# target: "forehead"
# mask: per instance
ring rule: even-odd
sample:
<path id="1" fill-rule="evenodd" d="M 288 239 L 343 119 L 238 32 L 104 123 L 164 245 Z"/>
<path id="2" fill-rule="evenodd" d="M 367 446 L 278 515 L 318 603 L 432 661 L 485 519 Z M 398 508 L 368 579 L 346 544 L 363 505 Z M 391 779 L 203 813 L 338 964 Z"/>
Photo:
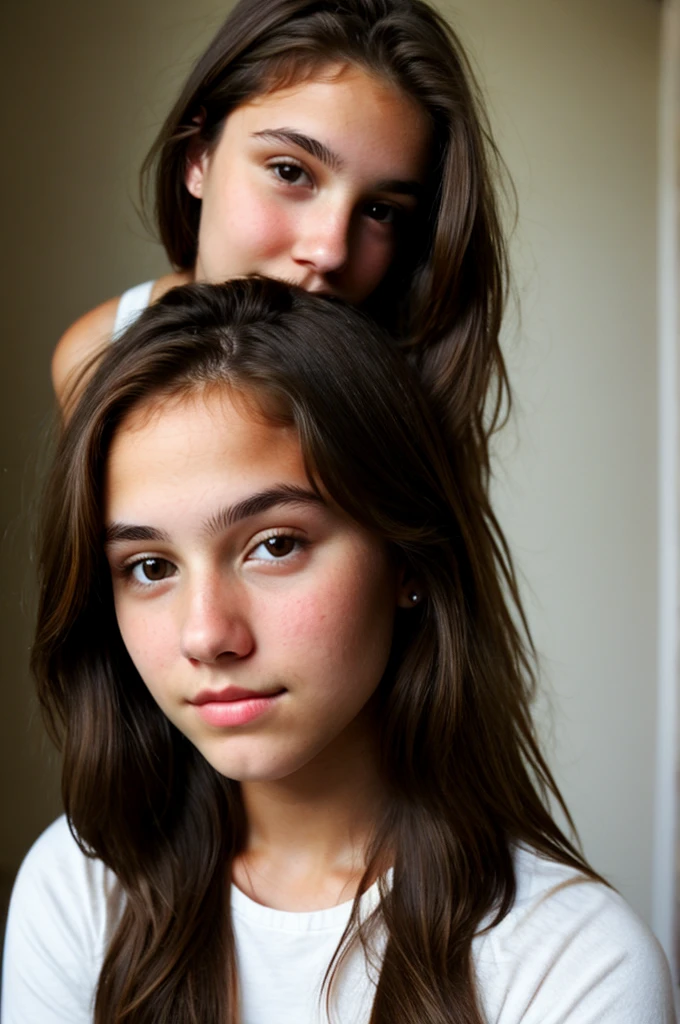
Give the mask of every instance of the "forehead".
<path id="1" fill-rule="evenodd" d="M 236 501 L 245 494 L 277 484 L 310 485 L 297 435 L 293 427 L 268 422 L 254 400 L 224 387 L 168 398 L 135 408 L 120 424 L 110 448 L 105 479 L 105 516 L 106 520 L 153 515 L 166 508 L 210 504 L 213 500 Z"/>
<path id="2" fill-rule="evenodd" d="M 418 102 L 389 80 L 351 65 L 332 65 L 310 76 L 254 97 L 235 109 L 228 117 L 223 134 L 233 138 L 236 134 L 251 135 L 267 129 L 294 128 L 322 141 L 352 162 L 361 161 L 379 177 L 388 167 L 391 177 L 422 178 L 426 174 L 432 127 L 428 113 Z"/>

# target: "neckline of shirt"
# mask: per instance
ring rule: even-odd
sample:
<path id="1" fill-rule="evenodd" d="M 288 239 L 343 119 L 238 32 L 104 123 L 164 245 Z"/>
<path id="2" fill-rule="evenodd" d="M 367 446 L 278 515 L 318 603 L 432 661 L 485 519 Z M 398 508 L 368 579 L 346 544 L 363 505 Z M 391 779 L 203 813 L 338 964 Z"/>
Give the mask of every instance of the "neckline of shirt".
<path id="1" fill-rule="evenodd" d="M 250 924 L 258 927 L 288 932 L 305 932 L 330 930 L 343 931 L 347 924 L 350 916 L 353 900 L 346 901 L 333 907 L 310 911 L 286 911 L 265 906 L 253 900 L 232 883 L 230 891 L 231 907 L 232 914 L 243 919 Z M 361 921 L 365 920 L 377 907 L 380 901 L 379 882 L 375 881 L 361 897 L 359 907 Z M 388 884 L 391 872 L 387 876 Z"/>

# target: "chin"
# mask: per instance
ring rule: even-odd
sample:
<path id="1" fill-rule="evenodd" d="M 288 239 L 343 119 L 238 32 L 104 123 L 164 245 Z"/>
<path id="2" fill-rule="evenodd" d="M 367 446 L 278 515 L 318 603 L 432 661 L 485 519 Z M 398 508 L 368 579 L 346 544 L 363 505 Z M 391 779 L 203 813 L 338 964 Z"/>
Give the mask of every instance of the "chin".
<path id="1" fill-rule="evenodd" d="M 272 782 L 281 781 L 297 773 L 308 763 L 311 758 L 302 757 L 274 757 L 263 755 L 245 755 L 241 757 L 217 757 L 207 756 L 206 759 L 219 774 L 233 781 L 241 783 Z"/>

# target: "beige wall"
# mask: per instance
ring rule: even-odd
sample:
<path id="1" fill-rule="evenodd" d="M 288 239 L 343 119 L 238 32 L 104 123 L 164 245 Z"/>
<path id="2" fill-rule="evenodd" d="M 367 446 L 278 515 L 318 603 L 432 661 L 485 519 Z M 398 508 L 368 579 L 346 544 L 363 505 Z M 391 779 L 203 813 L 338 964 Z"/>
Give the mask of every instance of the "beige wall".
<path id="1" fill-rule="evenodd" d="M 519 192 L 520 220 L 513 245 L 522 318 L 507 330 L 507 349 L 518 399 L 512 426 L 500 445 L 498 501 L 522 571 L 551 706 L 545 729 L 550 757 L 582 833 L 587 852 L 648 920 L 650 915 L 655 693 L 656 540 L 655 153 L 658 5 L 650 0 L 461 0 L 445 6 L 473 50 L 492 102 L 494 121 Z M 56 771 L 36 721 L 27 674 L 29 565 L 26 526 L 37 458 L 43 452 L 50 407 L 48 356 L 61 330 L 87 307 L 163 269 L 163 256 L 141 229 L 134 210 L 136 168 L 176 84 L 225 11 L 215 0 L 125 0 L 114 5 L 26 0 L 11 6 L 0 68 L 7 75 L 2 198 L 5 237 L 4 326 L 0 358 L 0 580 L 0 683 L 4 697 L 0 728 L 2 820 L 1 868 L 13 869 L 36 834 L 58 809 Z"/>
<path id="2" fill-rule="evenodd" d="M 656 131 L 659 6 L 639 0 L 579 0 L 565 4 L 532 0 L 510 3 L 466 3 L 463 25 L 474 46 L 491 97 L 501 144 L 519 192 L 520 218 L 513 250 L 522 321 L 507 332 L 507 348 L 518 400 L 513 426 L 499 447 L 503 455 L 498 484 L 500 512 L 529 585 L 525 588 L 552 708 L 548 739 L 551 758 L 592 860 L 650 920 L 656 715 L 657 528 L 656 263 Z"/>

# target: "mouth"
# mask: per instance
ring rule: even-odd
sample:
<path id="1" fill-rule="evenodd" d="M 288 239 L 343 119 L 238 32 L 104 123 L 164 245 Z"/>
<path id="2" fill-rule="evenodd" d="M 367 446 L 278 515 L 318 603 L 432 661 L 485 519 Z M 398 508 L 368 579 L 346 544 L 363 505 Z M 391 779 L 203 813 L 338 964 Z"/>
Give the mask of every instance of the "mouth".
<path id="1" fill-rule="evenodd" d="M 278 695 L 284 692 L 284 687 L 279 687 L 266 691 L 254 691 L 230 686 L 218 691 L 205 690 L 198 692 L 200 693 L 189 702 L 196 706 L 202 706 L 209 703 L 229 703 L 237 701 L 267 698 Z"/>
<path id="2" fill-rule="evenodd" d="M 189 703 L 195 708 L 198 715 L 208 726 L 220 729 L 247 725 L 274 709 L 286 692 L 285 688 L 278 688 L 267 692 L 247 690 L 235 687 L 228 687 L 220 691 L 202 691 Z"/>

